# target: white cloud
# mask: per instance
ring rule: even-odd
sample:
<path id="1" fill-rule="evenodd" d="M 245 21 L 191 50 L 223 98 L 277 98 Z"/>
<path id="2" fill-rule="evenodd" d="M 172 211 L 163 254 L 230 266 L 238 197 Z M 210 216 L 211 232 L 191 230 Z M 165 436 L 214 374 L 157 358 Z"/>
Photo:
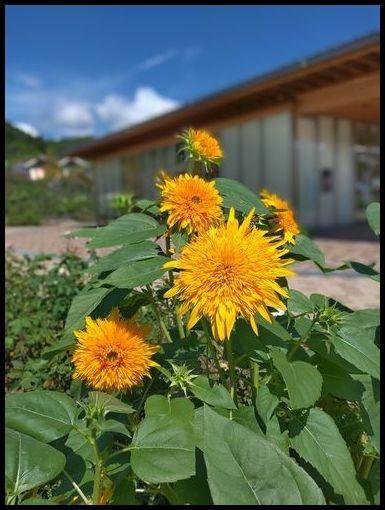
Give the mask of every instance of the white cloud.
<path id="1" fill-rule="evenodd" d="M 41 79 L 36 76 L 32 74 L 26 73 L 19 73 L 16 75 L 16 79 L 23 85 L 29 88 L 36 88 L 40 87 L 41 83 Z"/>
<path id="2" fill-rule="evenodd" d="M 105 97 L 102 102 L 96 105 L 96 111 L 101 120 L 107 123 L 113 129 L 119 129 L 133 125 L 173 110 L 179 106 L 178 102 L 160 95 L 157 91 L 150 87 L 138 87 L 132 100 L 128 100 L 122 96 L 115 94 L 111 94 Z"/>
<path id="3" fill-rule="evenodd" d="M 39 136 L 39 132 L 35 127 L 30 124 L 23 122 L 12 122 L 13 126 L 14 126 L 25 133 L 35 138 Z"/>
<path id="4" fill-rule="evenodd" d="M 160 65 L 173 58 L 179 53 L 175 50 L 173 49 L 166 52 L 161 53 L 147 59 L 140 64 L 139 63 L 138 69 L 144 71 L 142 70 L 147 70 Z"/>
<path id="5" fill-rule="evenodd" d="M 63 135 L 68 136 L 82 136 L 90 134 L 93 132 L 95 121 L 92 112 L 91 106 L 89 103 L 82 101 L 75 101 L 61 98 L 57 101 L 53 110 L 53 122 L 60 130 Z"/>

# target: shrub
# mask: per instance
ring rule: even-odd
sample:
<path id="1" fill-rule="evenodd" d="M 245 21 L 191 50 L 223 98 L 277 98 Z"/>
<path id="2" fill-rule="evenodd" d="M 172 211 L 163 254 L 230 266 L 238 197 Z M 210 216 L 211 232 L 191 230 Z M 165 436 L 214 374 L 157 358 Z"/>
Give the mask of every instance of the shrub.
<path id="1" fill-rule="evenodd" d="M 375 309 L 353 310 L 320 293 L 307 296 L 290 287 L 291 263 L 311 260 L 321 272 L 352 270 L 379 282 L 379 273 L 371 266 L 349 261 L 338 267 L 326 267 L 323 252 L 301 231 L 288 202 L 265 190 L 259 196 L 232 179 L 216 178 L 213 182 L 189 173 L 172 178 L 163 173 L 160 202 L 138 201 L 139 212 L 129 213 L 100 228 L 82 229 L 72 235 L 88 237 L 90 249 L 110 247 L 113 251 L 88 265 L 90 279 L 74 298 L 68 311 L 62 339 L 48 349 L 49 355 L 71 352 L 76 385 L 71 397 L 58 391 L 36 391 L 8 396 L 6 403 L 6 459 L 7 503 L 123 504 L 258 505 L 378 504 L 379 498 L 379 311 Z M 209 133 L 190 130 L 182 137 L 187 163 L 207 177 L 212 163 L 219 165 L 223 152 Z M 367 210 L 369 225 L 380 234 L 379 204 L 372 204 Z"/>

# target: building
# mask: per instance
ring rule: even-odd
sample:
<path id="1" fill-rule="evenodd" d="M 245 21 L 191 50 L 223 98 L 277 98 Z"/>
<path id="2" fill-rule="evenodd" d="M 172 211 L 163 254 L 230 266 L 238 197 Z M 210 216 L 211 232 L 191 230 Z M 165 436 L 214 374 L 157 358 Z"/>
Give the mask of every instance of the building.
<path id="1" fill-rule="evenodd" d="M 292 203 L 302 224 L 309 227 L 350 224 L 363 218 L 365 206 L 368 202 L 379 199 L 379 95 L 380 47 L 379 34 L 375 33 L 210 96 L 139 125 L 107 135 L 73 151 L 72 156 L 84 157 L 92 162 L 95 179 L 95 189 L 100 207 L 104 207 L 113 195 L 122 191 L 132 191 L 141 196 L 156 196 L 153 180 L 160 167 L 174 172 L 178 171 L 175 134 L 185 127 L 201 127 L 211 130 L 220 140 L 226 156 L 219 172 L 221 176 L 239 180 L 256 191 L 264 187 L 285 197 Z"/>
<path id="2" fill-rule="evenodd" d="M 33 181 L 44 179 L 46 176 L 46 170 L 44 167 L 47 162 L 47 158 L 43 155 L 42 155 L 37 158 L 32 158 L 26 161 L 17 163 L 13 166 L 12 170 L 14 173 L 27 179 Z"/>
<path id="3" fill-rule="evenodd" d="M 90 164 L 82 158 L 74 156 L 73 157 L 67 156 L 60 159 L 57 163 L 62 172 L 63 177 L 68 177 L 74 172 L 81 170 L 87 173 L 90 166 Z"/>

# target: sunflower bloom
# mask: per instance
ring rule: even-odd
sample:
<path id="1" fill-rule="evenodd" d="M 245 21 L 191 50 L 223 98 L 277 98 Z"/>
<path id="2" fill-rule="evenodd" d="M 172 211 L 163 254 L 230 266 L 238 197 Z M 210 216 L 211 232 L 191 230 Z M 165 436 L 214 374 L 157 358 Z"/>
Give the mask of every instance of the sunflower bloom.
<path id="1" fill-rule="evenodd" d="M 175 225 L 180 229 L 185 229 L 189 234 L 206 230 L 211 226 L 219 223 L 223 218 L 221 204 L 223 200 L 215 186 L 214 180 L 209 182 L 196 175 L 184 174 L 172 178 L 163 173 L 163 182 L 157 184 L 161 191 L 161 198 L 160 211 L 168 213 L 167 223 L 170 228 Z"/>
<path id="2" fill-rule="evenodd" d="M 240 226 L 232 208 L 227 222 L 217 228 L 213 227 L 198 236 L 182 248 L 180 259 L 165 263 L 165 267 L 178 269 L 181 271 L 176 275 L 174 285 L 164 296 L 170 298 L 177 295 L 182 303 L 179 309 L 181 316 L 190 311 L 188 327 L 192 328 L 202 316 L 206 316 L 210 321 L 214 338 L 223 341 L 228 339 L 237 317 L 242 316 L 249 321 L 254 331 L 258 334 L 255 318 L 258 313 L 271 323 L 270 313 L 267 307 L 285 310 L 286 306 L 281 299 L 289 294 L 276 282 L 277 278 L 289 276 L 295 273 L 285 267 L 293 260 L 280 258 L 289 251 L 281 248 L 285 241 L 276 237 L 266 236 L 266 231 L 258 230 L 250 226 L 254 211 L 253 208 Z"/>
<path id="3" fill-rule="evenodd" d="M 150 367 L 159 365 L 150 358 L 158 350 L 158 346 L 154 346 L 145 342 L 145 337 L 148 333 L 148 328 L 138 325 L 132 320 L 123 320 L 120 316 L 116 308 L 107 318 L 94 320 L 90 317 L 86 317 L 86 329 L 73 332 L 78 341 L 72 360 L 75 366 L 73 377 L 85 380 L 89 386 L 97 390 L 110 391 L 128 389 L 140 383 L 144 376 L 149 375 Z"/>
<path id="4" fill-rule="evenodd" d="M 223 157 L 223 152 L 217 139 L 212 134 L 205 130 L 199 130 L 190 128 L 181 135 L 179 137 L 184 141 L 186 149 L 194 160 L 201 161 L 208 163 L 219 163 Z"/>
<path id="5" fill-rule="evenodd" d="M 263 189 L 260 194 L 263 203 L 268 207 L 273 207 L 277 209 L 281 209 L 285 211 L 276 212 L 276 218 L 274 223 L 273 232 L 282 232 L 284 241 L 295 245 L 295 241 L 294 237 L 299 234 L 300 230 L 294 216 L 294 213 L 291 209 L 287 201 L 284 200 L 277 195 L 269 192 L 265 189 Z"/>

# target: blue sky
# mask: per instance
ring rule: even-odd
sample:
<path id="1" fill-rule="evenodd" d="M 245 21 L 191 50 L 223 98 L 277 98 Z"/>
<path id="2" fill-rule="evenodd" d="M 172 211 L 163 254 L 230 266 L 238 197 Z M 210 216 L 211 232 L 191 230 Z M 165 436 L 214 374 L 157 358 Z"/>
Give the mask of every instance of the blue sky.
<path id="1" fill-rule="evenodd" d="M 6 6 L 6 118 L 25 129 L 51 137 L 93 135 L 98 136 L 145 120 L 214 92 L 379 29 L 380 11 L 377 5 L 359 6 L 177 6 L 14 6 Z"/>

